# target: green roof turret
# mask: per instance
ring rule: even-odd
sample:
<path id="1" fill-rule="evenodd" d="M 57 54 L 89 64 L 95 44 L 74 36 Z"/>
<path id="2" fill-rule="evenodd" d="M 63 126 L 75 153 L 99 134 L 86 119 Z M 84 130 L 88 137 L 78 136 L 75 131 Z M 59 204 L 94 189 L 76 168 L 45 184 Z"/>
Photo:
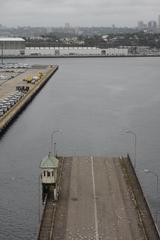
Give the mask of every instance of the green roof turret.
<path id="1" fill-rule="evenodd" d="M 52 154 L 54 153 L 49 152 L 49 154 L 41 161 L 40 166 L 41 169 L 47 169 L 54 168 L 58 168 L 59 160 Z"/>

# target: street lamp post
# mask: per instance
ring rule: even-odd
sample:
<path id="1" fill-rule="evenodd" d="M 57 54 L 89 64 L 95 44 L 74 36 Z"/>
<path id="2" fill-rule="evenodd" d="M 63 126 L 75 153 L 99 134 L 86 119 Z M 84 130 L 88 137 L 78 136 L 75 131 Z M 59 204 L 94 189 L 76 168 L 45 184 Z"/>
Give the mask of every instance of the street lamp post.
<path id="1" fill-rule="evenodd" d="M 136 154 L 137 149 L 136 151 L 137 140 L 136 133 L 130 130 L 127 130 L 126 133 L 132 134 L 134 137 L 134 168 L 136 168 L 136 158 L 137 152 Z"/>
<path id="2" fill-rule="evenodd" d="M 158 174 L 148 169 L 144 169 L 145 174 L 146 173 L 149 173 L 155 176 L 156 178 L 156 185 L 157 199 L 159 198 L 159 178 Z M 156 224 L 158 221 L 158 211 L 156 207 Z"/>
<path id="3" fill-rule="evenodd" d="M 52 153 L 53 147 L 53 138 L 54 134 L 59 133 L 57 132 L 62 132 L 59 130 L 54 130 L 51 134 L 51 149 L 50 147 Z M 54 154 L 55 156 L 56 147 L 56 143 L 54 143 Z"/>

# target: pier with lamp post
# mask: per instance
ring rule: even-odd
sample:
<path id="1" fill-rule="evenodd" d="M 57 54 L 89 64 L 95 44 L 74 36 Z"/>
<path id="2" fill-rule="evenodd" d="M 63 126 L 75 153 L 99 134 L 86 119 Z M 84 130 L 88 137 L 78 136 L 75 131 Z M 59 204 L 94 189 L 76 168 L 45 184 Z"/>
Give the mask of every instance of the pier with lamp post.
<path id="1" fill-rule="evenodd" d="M 44 188 L 47 195 L 41 219 L 40 227 L 37 240 L 54 240 L 62 239 L 67 240 L 72 239 L 76 240 L 85 239 L 93 239 L 98 240 L 102 239 L 144 240 L 156 240 L 160 239 L 156 224 L 153 218 L 146 200 L 139 182 L 133 165 L 129 156 L 112 157 L 106 156 L 102 157 L 92 156 L 79 156 L 63 157 L 51 155 L 50 154 L 41 162 L 42 186 L 47 184 Z M 59 191 L 59 197 L 55 198 L 54 190 L 58 187 Z M 51 176 L 55 169 L 58 175 L 54 180 Z M 50 172 L 47 181 L 45 170 Z M 53 163 L 56 162 L 56 169 Z M 50 186 L 48 187 L 48 179 Z"/>

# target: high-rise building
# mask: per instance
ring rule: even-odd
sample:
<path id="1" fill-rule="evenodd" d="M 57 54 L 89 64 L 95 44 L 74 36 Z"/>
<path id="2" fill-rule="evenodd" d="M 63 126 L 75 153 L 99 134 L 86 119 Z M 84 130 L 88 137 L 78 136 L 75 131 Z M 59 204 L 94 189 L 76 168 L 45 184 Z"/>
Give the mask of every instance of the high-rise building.
<path id="1" fill-rule="evenodd" d="M 138 22 L 137 26 L 139 30 L 144 30 L 146 27 L 146 23 L 145 25 L 143 21 L 138 21 Z"/>
<path id="2" fill-rule="evenodd" d="M 152 20 L 148 22 L 148 30 L 154 32 L 158 31 L 157 30 L 157 22 Z"/>
<path id="3" fill-rule="evenodd" d="M 65 23 L 65 29 L 70 29 L 71 25 L 70 27 L 70 23 Z"/>
<path id="4" fill-rule="evenodd" d="M 160 33 L 160 14 L 158 17 L 158 29 Z"/>

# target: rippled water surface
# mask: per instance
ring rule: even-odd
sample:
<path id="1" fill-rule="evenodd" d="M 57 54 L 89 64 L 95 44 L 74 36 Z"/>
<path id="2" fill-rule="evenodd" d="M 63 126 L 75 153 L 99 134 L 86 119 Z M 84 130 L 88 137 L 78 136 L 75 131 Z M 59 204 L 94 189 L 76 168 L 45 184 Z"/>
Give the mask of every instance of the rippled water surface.
<path id="1" fill-rule="evenodd" d="M 144 173 L 143 169 L 147 168 L 159 174 L 160 168 L 160 69 L 160 58 L 102 58 L 96 59 L 35 59 L 13 60 L 19 62 L 45 64 L 59 64 L 59 70 L 50 80 L 36 97 L 11 126 L 0 141 L 0 239 L 7 240 L 14 240 L 23 239 L 25 240 L 36 239 L 39 219 L 39 164 L 41 160 L 48 152 L 50 148 L 50 135 L 53 130 L 62 129 L 62 134 L 56 134 L 54 140 L 57 144 L 57 150 L 59 154 L 68 155 L 119 155 L 129 152 L 132 157 L 134 154 L 134 137 L 130 134 L 126 134 L 124 130 L 129 129 L 135 132 L 137 136 L 137 172 L 154 215 L 159 204 L 157 197 L 156 186 L 156 179 L 154 175 Z"/>

